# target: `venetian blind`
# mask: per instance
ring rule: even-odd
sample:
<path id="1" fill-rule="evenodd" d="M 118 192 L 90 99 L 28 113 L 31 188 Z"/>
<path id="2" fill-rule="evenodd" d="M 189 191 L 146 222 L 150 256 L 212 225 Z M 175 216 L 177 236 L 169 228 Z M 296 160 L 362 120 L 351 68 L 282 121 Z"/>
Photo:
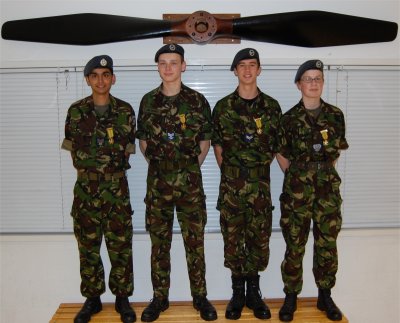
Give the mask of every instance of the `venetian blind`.
<path id="1" fill-rule="evenodd" d="M 72 222 L 69 214 L 72 202 L 72 191 L 76 176 L 69 153 L 59 148 L 64 136 L 64 122 L 67 110 L 71 103 L 89 94 L 90 90 L 82 77 L 82 67 L 61 68 L 0 69 L 1 94 L 0 109 L 0 146 L 1 178 L 0 195 L 1 201 L 0 232 L 72 232 Z M 400 67 L 366 66 L 362 67 L 342 66 L 329 66 L 325 73 L 326 82 L 323 97 L 326 101 L 340 107 L 345 115 L 347 127 L 347 137 L 350 147 L 340 158 L 337 167 L 342 178 L 343 216 L 343 227 L 388 227 L 399 226 L 399 85 Z M 218 99 L 232 92 L 237 85 L 237 79 L 229 70 L 229 66 L 189 66 L 182 79 L 185 84 L 203 93 L 213 107 Z M 137 115 L 140 101 L 143 95 L 161 83 L 155 66 L 119 66 L 114 69 L 118 80 L 111 90 L 113 95 L 131 103 Z M 259 88 L 279 101 L 283 111 L 289 110 L 299 99 L 300 95 L 293 81 L 297 66 L 264 66 L 258 81 Z M 135 232 L 145 232 L 144 223 L 147 164 L 138 148 L 130 160 L 132 167 L 128 172 Z M 211 148 L 202 167 L 208 214 L 207 232 L 219 232 L 219 214 L 215 207 L 218 195 L 219 171 Z M 271 192 L 275 209 L 273 215 L 273 229 L 279 229 L 279 198 L 283 177 L 275 160 L 271 168 Z M 178 230 L 177 222 L 174 229 Z"/>

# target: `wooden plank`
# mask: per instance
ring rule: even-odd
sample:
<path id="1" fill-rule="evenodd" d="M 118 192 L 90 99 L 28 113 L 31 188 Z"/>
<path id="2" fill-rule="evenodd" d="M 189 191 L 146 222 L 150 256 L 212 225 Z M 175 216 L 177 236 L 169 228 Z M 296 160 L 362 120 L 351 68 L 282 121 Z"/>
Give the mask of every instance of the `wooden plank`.
<path id="1" fill-rule="evenodd" d="M 170 305 L 169 309 L 162 313 L 156 323 L 181 323 L 204 322 L 200 317 L 198 312 L 194 309 L 191 302 L 185 301 L 184 302 L 172 301 Z M 299 298 L 298 303 L 298 307 L 294 317 L 293 323 L 332 323 L 326 317 L 325 313 L 318 310 L 316 306 L 317 298 Z M 72 322 L 75 316 L 79 311 L 83 305 L 82 303 L 62 303 L 57 310 L 50 321 L 50 323 L 61 323 Z M 103 310 L 99 313 L 92 316 L 91 322 L 113 323 L 120 322 L 120 315 L 114 310 L 114 303 L 103 303 Z M 271 310 L 272 318 L 266 322 L 276 323 L 280 323 L 278 313 L 284 299 L 270 299 L 266 301 Z M 218 320 L 213 321 L 217 323 L 233 323 L 225 318 L 225 311 L 228 301 L 219 301 L 211 301 L 216 308 L 218 315 Z M 261 321 L 254 317 L 252 310 L 245 307 L 239 322 L 254 323 L 258 323 Z M 141 314 L 144 309 L 148 304 L 143 302 L 136 302 L 131 304 L 135 310 L 139 323 Z M 345 316 L 340 323 L 347 323 L 349 322 Z"/>

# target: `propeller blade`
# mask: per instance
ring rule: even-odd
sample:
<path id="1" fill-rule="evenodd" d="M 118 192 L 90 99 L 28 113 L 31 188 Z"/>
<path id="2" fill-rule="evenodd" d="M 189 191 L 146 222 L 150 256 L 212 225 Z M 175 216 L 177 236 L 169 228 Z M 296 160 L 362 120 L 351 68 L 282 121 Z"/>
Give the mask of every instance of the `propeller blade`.
<path id="1" fill-rule="evenodd" d="M 93 45 L 105 43 L 163 37 L 169 35 L 171 30 L 171 22 L 166 20 L 161 20 L 112 15 L 88 13 L 74 14 L 30 19 L 11 21 L 4 23 L 2 27 L 2 38 L 10 40 L 37 42 L 77 45 Z"/>
<path id="2" fill-rule="evenodd" d="M 297 12 L 292 12 L 258 16 L 238 18 L 233 19 L 233 35 L 249 40 L 305 47 L 317 47 L 334 46 L 392 41 L 396 38 L 398 26 L 397 23 L 354 16 L 321 11 L 301 11 Z"/>
<path id="3" fill-rule="evenodd" d="M 89 13 L 58 16 L 11 21 L 2 24 L 2 35 L 3 39 L 26 41 L 78 45 L 91 45 L 114 42 L 162 37 L 167 36 L 179 36 L 190 37 L 195 43 L 205 44 L 218 37 L 239 37 L 243 39 L 257 41 L 305 47 L 321 47 L 380 42 L 393 41 L 396 37 L 398 27 L 396 23 L 385 21 L 321 11 L 301 11 L 240 18 L 226 19 L 217 18 L 205 11 L 197 11 L 185 19 L 173 21 Z"/>

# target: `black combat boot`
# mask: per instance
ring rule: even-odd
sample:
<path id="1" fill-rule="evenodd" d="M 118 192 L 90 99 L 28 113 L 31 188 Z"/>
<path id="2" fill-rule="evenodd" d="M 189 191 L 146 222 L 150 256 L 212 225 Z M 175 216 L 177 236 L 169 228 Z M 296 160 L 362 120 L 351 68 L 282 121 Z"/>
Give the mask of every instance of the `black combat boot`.
<path id="1" fill-rule="evenodd" d="M 131 323 L 136 321 L 136 314 L 133 309 L 130 305 L 128 297 L 118 297 L 117 295 L 115 303 L 115 309 L 119 314 L 120 312 L 121 321 L 124 323 Z"/>
<path id="2" fill-rule="evenodd" d="M 92 315 L 97 313 L 101 311 L 102 309 L 102 304 L 99 296 L 95 296 L 97 297 L 91 297 L 87 298 L 81 310 L 79 311 L 74 320 L 74 323 L 88 323 L 90 320 Z"/>
<path id="3" fill-rule="evenodd" d="M 283 304 L 279 312 L 279 318 L 281 321 L 288 322 L 292 321 L 294 313 L 297 309 L 297 294 L 295 293 L 287 293 Z"/>
<path id="4" fill-rule="evenodd" d="M 205 296 L 193 296 L 193 306 L 196 310 L 200 311 L 200 315 L 203 320 L 208 321 L 212 321 L 217 319 L 217 313 L 214 307 L 208 300 Z"/>
<path id="5" fill-rule="evenodd" d="M 328 318 L 333 321 L 338 321 L 342 320 L 342 314 L 340 310 L 336 305 L 332 299 L 331 296 L 331 290 L 329 289 L 319 289 L 317 305 L 317 308 L 322 311 L 326 312 Z"/>
<path id="6" fill-rule="evenodd" d="M 271 318 L 271 313 L 267 305 L 263 301 L 259 285 L 259 281 L 260 277 L 259 275 L 254 275 L 250 276 L 247 276 L 246 283 L 247 281 L 246 300 L 246 306 L 253 310 L 254 316 L 260 319 L 267 319 Z"/>
<path id="7" fill-rule="evenodd" d="M 235 320 L 240 319 L 242 310 L 245 304 L 245 278 L 242 276 L 232 276 L 232 288 L 233 292 L 232 297 L 229 302 L 226 309 L 225 315 L 226 319 Z"/>
<path id="8" fill-rule="evenodd" d="M 160 313 L 164 311 L 169 308 L 169 302 L 168 298 L 166 298 L 154 297 L 151 302 L 143 311 L 141 316 L 141 320 L 145 322 L 150 322 L 154 321 L 159 317 Z"/>

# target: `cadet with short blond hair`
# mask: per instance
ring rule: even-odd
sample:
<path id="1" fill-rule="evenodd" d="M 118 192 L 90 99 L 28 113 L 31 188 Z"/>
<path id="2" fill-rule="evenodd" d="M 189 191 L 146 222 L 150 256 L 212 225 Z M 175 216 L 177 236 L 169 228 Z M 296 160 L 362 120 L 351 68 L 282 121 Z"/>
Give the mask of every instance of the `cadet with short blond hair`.
<path id="1" fill-rule="evenodd" d="M 180 45 L 170 44 L 160 48 L 155 56 L 162 83 L 159 87 L 144 95 L 140 104 L 137 135 L 142 153 L 149 162 L 147 179 L 146 208 L 146 228 L 149 232 L 152 244 L 151 259 L 151 275 L 154 295 L 152 300 L 142 313 L 141 320 L 147 322 L 155 321 L 169 306 L 170 271 L 171 267 L 170 253 L 175 208 L 183 238 L 194 309 L 200 310 L 200 316 L 206 321 L 217 320 L 217 314 L 215 309 L 208 300 L 205 276 L 204 231 L 207 220 L 205 197 L 202 179 L 201 166 L 209 150 L 212 131 L 210 106 L 204 96 L 184 85 L 181 80 L 181 74 L 185 71 L 184 50 Z"/>

